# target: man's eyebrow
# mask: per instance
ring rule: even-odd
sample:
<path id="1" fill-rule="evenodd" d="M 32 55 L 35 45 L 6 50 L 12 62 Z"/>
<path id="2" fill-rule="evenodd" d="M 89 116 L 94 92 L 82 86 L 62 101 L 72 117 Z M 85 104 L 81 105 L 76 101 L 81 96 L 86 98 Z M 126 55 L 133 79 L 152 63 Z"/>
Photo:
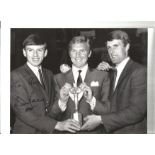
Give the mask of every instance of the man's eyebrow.
<path id="1" fill-rule="evenodd" d="M 117 46 L 120 45 L 116 43 L 114 44 L 113 45 L 113 46 Z"/>
<path id="2" fill-rule="evenodd" d="M 26 47 L 24 48 L 27 49 L 32 49 L 34 48 Z"/>
<path id="3" fill-rule="evenodd" d="M 41 47 L 43 48 L 37 48 L 40 49 L 45 49 L 45 47 Z"/>

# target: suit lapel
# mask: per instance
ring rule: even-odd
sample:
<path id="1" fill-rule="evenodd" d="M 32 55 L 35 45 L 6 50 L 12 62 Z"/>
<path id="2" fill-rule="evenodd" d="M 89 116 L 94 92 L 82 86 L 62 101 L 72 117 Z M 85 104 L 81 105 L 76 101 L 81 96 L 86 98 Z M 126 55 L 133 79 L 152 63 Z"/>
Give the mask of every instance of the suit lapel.
<path id="1" fill-rule="evenodd" d="M 127 75 L 129 74 L 129 69 L 130 71 L 129 67 L 130 68 L 133 62 L 131 59 L 127 62 L 127 63 L 122 72 L 120 76 L 116 87 L 114 92 L 115 92 L 123 80 L 126 76 Z"/>
<path id="2" fill-rule="evenodd" d="M 28 66 L 26 63 L 24 66 L 24 68 L 29 78 L 29 80 L 28 78 L 29 82 L 36 83 L 40 83 L 38 79 L 34 73 Z"/>
<path id="3" fill-rule="evenodd" d="M 70 70 L 66 73 L 64 75 L 65 78 L 64 81 L 65 79 L 64 84 L 66 82 L 71 84 L 72 86 L 74 82 L 75 83 L 73 75 L 72 69 Z"/>
<path id="4" fill-rule="evenodd" d="M 46 70 L 43 68 L 42 67 L 44 79 L 45 88 L 44 90 L 42 86 L 42 92 L 43 92 L 46 99 L 47 100 L 49 100 L 50 96 L 49 98 L 50 94 L 51 96 L 50 92 L 51 94 L 50 89 L 50 85 L 49 80 L 51 80 L 53 79 L 49 79 L 49 77 Z M 47 104 L 47 103 L 46 102 L 46 104 Z"/>
<path id="5" fill-rule="evenodd" d="M 43 76 L 44 80 L 45 90 L 46 91 L 48 92 L 48 87 L 49 89 L 48 85 L 48 81 L 49 81 L 47 73 L 45 69 L 43 68 L 42 67 Z"/>
<path id="6" fill-rule="evenodd" d="M 43 88 L 41 84 L 36 76 L 33 72 L 28 66 L 27 64 L 24 65 L 25 71 L 26 71 L 29 78 L 28 80 L 31 85 L 35 84 L 40 87 L 41 90 L 46 98 L 47 99 L 48 98 L 47 93 Z M 47 78 L 45 70 L 43 69 L 44 74 L 43 72 L 45 79 L 45 84 L 46 90 L 48 88 L 47 84 L 46 80 L 47 82 Z"/>
<path id="7" fill-rule="evenodd" d="M 112 96 L 116 89 L 116 87 L 114 91 L 113 92 L 114 79 L 114 71 L 112 70 L 108 71 L 110 72 L 110 82 L 111 80 L 110 85 L 110 95 Z"/>
<path id="8" fill-rule="evenodd" d="M 90 77 L 91 70 L 88 68 L 85 78 L 84 82 L 88 85 L 89 85 L 91 80 L 91 75 Z"/>

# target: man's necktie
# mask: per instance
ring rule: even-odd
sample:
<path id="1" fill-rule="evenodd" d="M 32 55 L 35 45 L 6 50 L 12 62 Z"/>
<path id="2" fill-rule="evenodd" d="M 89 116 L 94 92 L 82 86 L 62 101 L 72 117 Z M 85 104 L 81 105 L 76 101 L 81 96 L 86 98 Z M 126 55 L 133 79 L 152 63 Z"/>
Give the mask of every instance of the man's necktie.
<path id="1" fill-rule="evenodd" d="M 117 75 L 117 71 L 116 67 L 113 71 L 113 75 L 112 88 L 112 89 L 114 93 L 116 80 Z"/>
<path id="2" fill-rule="evenodd" d="M 81 70 L 78 71 L 79 73 L 77 81 L 77 87 L 82 83 L 81 72 Z"/>
<path id="3" fill-rule="evenodd" d="M 43 75 L 41 69 L 38 69 L 39 74 L 40 78 L 40 81 L 43 88 L 45 89 L 44 80 Z"/>

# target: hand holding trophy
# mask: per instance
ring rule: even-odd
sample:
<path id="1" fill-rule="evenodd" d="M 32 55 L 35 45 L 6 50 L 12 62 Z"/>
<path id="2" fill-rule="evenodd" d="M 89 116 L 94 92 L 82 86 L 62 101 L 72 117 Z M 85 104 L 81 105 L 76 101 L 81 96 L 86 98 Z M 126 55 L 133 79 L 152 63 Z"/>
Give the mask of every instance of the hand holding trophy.
<path id="1" fill-rule="evenodd" d="M 88 103 L 91 102 L 91 101 L 93 97 L 91 88 L 85 83 L 84 82 L 78 87 L 82 90 L 80 91 L 83 91 L 84 95 L 85 98 Z"/>
<path id="2" fill-rule="evenodd" d="M 68 100 L 69 96 L 69 92 L 72 87 L 71 84 L 67 83 L 65 83 L 65 85 L 61 88 L 60 93 L 60 98 L 61 102 L 66 103 Z"/>

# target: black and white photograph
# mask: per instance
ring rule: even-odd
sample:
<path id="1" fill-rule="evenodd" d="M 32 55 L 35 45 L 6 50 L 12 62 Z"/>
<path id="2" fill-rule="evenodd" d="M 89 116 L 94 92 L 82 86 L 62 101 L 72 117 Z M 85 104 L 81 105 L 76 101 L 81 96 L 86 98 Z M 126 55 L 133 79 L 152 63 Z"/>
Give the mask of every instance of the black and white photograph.
<path id="1" fill-rule="evenodd" d="M 154 67 L 155 51 L 155 22 L 154 1 L 137 1 L 133 0 L 127 1 L 120 0 L 116 1 L 107 0 L 109 1 L 97 0 L 93 1 L 83 0 L 76 1 L 70 0 L 63 1 L 57 0 L 47 0 L 43 1 L 29 0 L 24 1 L 18 0 L 11 1 L 7 0 L 0 1 L 0 148 L 0 154 L 23 155 L 33 154 L 42 155 L 46 154 L 77 155 L 83 154 L 87 155 L 106 154 L 125 155 L 138 154 L 143 155 L 148 154 L 154 154 L 155 124 L 155 71 Z"/>
<path id="2" fill-rule="evenodd" d="M 11 73 L 10 90 L 10 133 L 15 134 L 147 134 L 147 65 L 148 51 L 148 28 L 127 28 L 123 27 L 119 28 L 114 28 L 10 28 L 11 44 L 10 49 L 11 65 L 10 69 Z"/>

